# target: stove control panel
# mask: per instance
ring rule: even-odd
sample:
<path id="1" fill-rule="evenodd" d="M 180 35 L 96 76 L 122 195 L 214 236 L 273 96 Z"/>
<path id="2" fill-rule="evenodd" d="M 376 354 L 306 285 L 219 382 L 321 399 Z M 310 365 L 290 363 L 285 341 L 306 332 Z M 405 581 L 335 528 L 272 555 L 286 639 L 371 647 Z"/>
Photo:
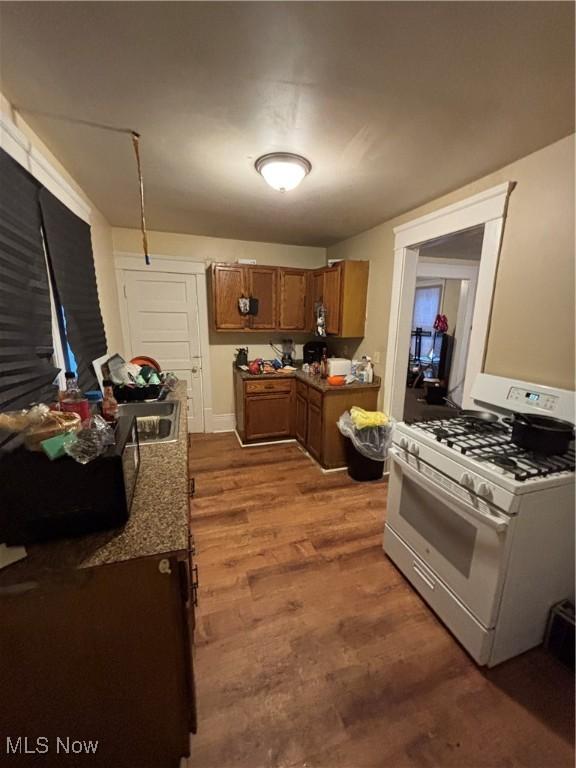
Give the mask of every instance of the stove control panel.
<path id="1" fill-rule="evenodd" d="M 532 391 L 518 387 L 511 387 L 508 394 L 507 400 L 513 403 L 521 403 L 525 406 L 532 407 L 550 412 L 554 411 L 557 405 L 558 397 L 548 393 Z"/>

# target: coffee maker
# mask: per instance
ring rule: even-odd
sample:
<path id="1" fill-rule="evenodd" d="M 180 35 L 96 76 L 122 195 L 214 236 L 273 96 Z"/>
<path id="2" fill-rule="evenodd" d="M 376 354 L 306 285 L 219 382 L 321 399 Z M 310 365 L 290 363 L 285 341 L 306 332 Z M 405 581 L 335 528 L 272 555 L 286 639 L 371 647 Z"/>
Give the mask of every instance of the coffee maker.
<path id="1" fill-rule="evenodd" d="M 321 361 L 323 352 L 326 351 L 328 357 L 327 346 L 326 341 L 311 341 L 304 344 L 303 349 L 303 362 L 309 364 Z"/>

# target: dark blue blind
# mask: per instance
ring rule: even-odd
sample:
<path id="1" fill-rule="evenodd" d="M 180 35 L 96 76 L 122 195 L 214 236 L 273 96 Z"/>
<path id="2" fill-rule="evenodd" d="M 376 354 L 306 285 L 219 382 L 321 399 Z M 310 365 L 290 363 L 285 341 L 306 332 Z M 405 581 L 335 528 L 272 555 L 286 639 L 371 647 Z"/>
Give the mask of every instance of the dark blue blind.
<path id="1" fill-rule="evenodd" d="M 4 151 L 0 149 L 0 411 L 22 408 L 33 402 L 48 402 L 55 394 L 53 383 L 58 371 L 51 362 L 53 351 L 50 298 L 46 262 L 42 242 L 39 197 L 40 184 Z"/>

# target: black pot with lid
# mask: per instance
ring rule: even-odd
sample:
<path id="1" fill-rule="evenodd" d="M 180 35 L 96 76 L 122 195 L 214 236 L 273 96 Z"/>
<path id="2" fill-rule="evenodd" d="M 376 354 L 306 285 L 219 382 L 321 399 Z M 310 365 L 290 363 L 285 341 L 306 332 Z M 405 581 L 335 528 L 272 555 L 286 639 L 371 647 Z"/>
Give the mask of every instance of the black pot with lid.
<path id="1" fill-rule="evenodd" d="M 514 412 L 511 418 L 503 418 L 504 422 L 512 425 L 512 442 L 526 450 L 547 455 L 559 455 L 567 452 L 574 437 L 574 424 L 550 416 L 518 413 Z"/>

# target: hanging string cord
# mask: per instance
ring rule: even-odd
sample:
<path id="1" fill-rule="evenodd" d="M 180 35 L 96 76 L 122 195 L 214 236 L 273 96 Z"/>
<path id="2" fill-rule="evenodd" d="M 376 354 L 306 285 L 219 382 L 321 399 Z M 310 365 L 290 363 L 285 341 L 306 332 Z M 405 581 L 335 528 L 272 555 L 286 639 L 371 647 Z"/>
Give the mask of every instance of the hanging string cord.
<path id="1" fill-rule="evenodd" d="M 24 114 L 29 114 L 41 116 L 56 120 L 83 125 L 89 127 L 112 132 L 131 134 L 133 146 L 136 158 L 139 188 L 141 221 L 141 226 L 143 249 L 146 265 L 150 265 L 150 258 L 148 250 L 148 244 L 146 226 L 144 200 L 144 187 L 139 148 L 139 144 L 140 134 L 132 129 L 109 125 L 63 115 L 27 109 L 18 105 L 13 105 L 14 111 Z"/>
<path id="2" fill-rule="evenodd" d="M 151 264 L 148 250 L 148 246 L 145 215 L 144 194 L 144 187 L 139 148 L 139 143 L 140 135 L 134 131 L 132 131 L 132 141 L 136 158 L 139 185 L 140 199 L 141 223 L 142 240 L 146 266 Z"/>

